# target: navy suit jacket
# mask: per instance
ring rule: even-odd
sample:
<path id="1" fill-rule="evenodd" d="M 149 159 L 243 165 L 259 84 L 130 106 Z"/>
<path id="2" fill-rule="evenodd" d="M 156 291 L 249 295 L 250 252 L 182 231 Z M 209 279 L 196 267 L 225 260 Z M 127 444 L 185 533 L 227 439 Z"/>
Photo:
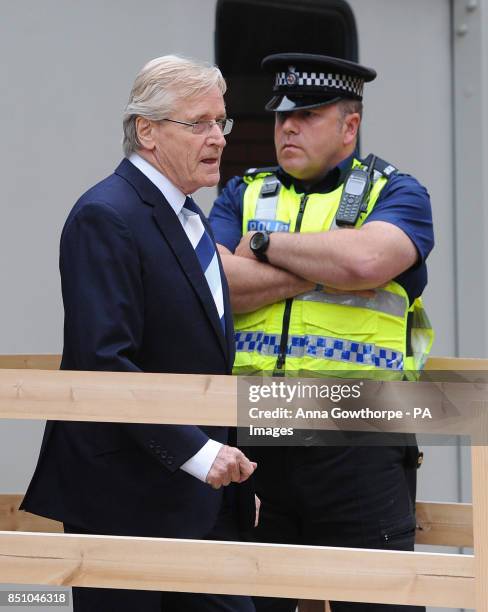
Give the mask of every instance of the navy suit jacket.
<path id="1" fill-rule="evenodd" d="M 230 374 L 234 357 L 232 317 L 226 280 L 220 263 L 225 308 L 226 332 L 224 336 L 213 299 L 195 253 L 175 213 L 156 186 L 125 158 L 113 174 L 86 192 L 74 206 L 65 224 L 61 239 L 60 266 L 65 313 L 64 346 L 61 369 L 87 370 Z M 201 538 L 213 527 L 222 502 L 223 490 L 216 490 L 178 468 L 205 444 L 209 437 L 224 443 L 229 442 L 229 428 L 167 425 L 63 422 L 48 422 L 36 470 L 22 505 L 23 509 L 97 532 L 129 535 Z M 240 526 L 249 527 L 253 517 L 253 496 L 250 486 L 232 485 L 226 488 L 226 497 L 234 509 L 240 508 Z M 205 217 L 200 215 L 207 231 L 213 235 Z"/>

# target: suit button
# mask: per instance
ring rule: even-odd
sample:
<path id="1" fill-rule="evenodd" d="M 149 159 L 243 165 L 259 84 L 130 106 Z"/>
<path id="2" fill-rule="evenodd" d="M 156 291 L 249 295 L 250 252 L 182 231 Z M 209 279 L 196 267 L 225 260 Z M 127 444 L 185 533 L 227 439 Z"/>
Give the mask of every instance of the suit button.
<path id="1" fill-rule="evenodd" d="M 167 455 L 167 451 L 166 450 L 162 450 L 164 451 L 161 451 L 161 457 L 164 459 L 166 459 Z"/>
<path id="2" fill-rule="evenodd" d="M 173 463 L 173 459 L 172 458 L 168 458 L 167 460 L 167 464 L 170 465 L 174 464 Z"/>

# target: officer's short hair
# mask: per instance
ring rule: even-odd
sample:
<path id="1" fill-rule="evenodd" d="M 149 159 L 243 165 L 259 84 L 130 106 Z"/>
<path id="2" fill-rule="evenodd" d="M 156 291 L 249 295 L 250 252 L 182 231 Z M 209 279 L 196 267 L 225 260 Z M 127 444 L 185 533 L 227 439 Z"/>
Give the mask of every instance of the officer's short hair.
<path id="1" fill-rule="evenodd" d="M 178 104 L 185 99 L 197 95 L 203 95 L 216 85 L 223 95 L 226 90 L 226 83 L 219 69 L 215 66 L 174 55 L 167 55 L 150 60 L 136 76 L 123 117 L 123 150 L 126 157 L 137 150 L 140 145 L 137 138 L 136 123 L 137 115 L 151 120 L 158 121 L 168 117 L 176 109 Z"/>
<path id="2" fill-rule="evenodd" d="M 363 102 L 358 100 L 348 99 L 343 99 L 337 102 L 341 116 L 342 120 L 344 120 L 348 114 L 358 113 L 362 119 L 363 111 Z"/>

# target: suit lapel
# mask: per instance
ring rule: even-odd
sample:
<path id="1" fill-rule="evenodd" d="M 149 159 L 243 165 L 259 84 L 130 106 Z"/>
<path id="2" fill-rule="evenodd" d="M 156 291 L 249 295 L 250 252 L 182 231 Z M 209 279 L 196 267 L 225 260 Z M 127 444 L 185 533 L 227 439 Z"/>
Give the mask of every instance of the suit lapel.
<path id="1" fill-rule="evenodd" d="M 229 367 L 232 368 L 235 357 L 235 335 L 234 330 L 232 308 L 231 309 L 229 289 L 219 252 L 216 248 L 221 278 L 224 302 L 225 324 L 225 336 L 229 358 Z M 213 232 L 210 229 L 209 233 L 214 241 Z M 204 224 L 207 228 L 207 223 L 205 219 Z"/>
<path id="2" fill-rule="evenodd" d="M 225 355 L 228 353 L 221 325 L 215 303 L 195 252 L 188 239 L 180 222 L 171 208 L 161 195 L 163 202 L 159 205 L 154 207 L 153 215 L 159 228 L 163 234 L 184 272 L 199 298 L 214 330 Z"/>
<path id="3" fill-rule="evenodd" d="M 229 291 L 223 267 L 221 263 L 219 254 L 218 254 L 224 293 L 225 318 L 226 330 L 225 338 L 226 337 L 229 360 L 229 367 L 232 368 L 235 357 L 235 333 L 234 329 L 232 307 L 231 309 Z"/>
<path id="4" fill-rule="evenodd" d="M 128 160 L 124 159 L 118 167 L 115 172 L 130 182 L 137 191 L 142 200 L 153 207 L 153 216 L 157 225 L 167 242 L 198 297 L 215 332 L 224 355 L 229 359 L 229 353 L 228 338 L 224 337 L 220 321 L 215 303 L 195 252 L 181 224 L 174 211 L 156 186 Z M 227 308 L 225 313 L 227 329 L 229 324 L 228 319 L 230 315 Z M 225 277 L 222 276 L 222 268 L 220 268 L 224 292 Z M 202 220 L 206 226 L 205 220 Z"/>

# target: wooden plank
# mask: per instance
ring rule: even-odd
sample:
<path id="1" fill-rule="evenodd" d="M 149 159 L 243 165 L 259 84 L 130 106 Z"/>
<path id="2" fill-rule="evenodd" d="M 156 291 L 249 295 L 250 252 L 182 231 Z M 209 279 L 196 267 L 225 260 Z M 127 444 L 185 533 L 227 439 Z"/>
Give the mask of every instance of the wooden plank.
<path id="1" fill-rule="evenodd" d="M 3 582 L 10 583 L 84 586 L 212 593 L 227 593 L 342 601 L 359 601 L 367 603 L 388 603 L 400 605 L 423 605 L 474 608 L 474 558 L 470 555 L 456 555 L 299 546 L 143 538 L 54 534 L 34 534 L 2 532 L 0 536 L 0 573 Z"/>
<path id="2" fill-rule="evenodd" d="M 11 355 L 0 355 L 0 368 L 17 369 L 23 368 L 30 369 L 58 369 L 61 361 L 61 355 L 57 354 L 15 354 Z M 438 357 L 431 357 L 427 360 L 426 369 L 433 370 L 488 370 L 488 359 L 470 358 Z"/>
<path id="3" fill-rule="evenodd" d="M 468 504 L 453 504 L 429 502 L 417 502 L 417 523 L 421 526 L 421 530 L 417 530 L 416 542 L 422 544 L 456 546 L 472 546 L 472 506 Z M 0 531 L 11 531 L 63 533 L 63 525 L 59 522 L 18 510 L 23 495 L 3 494 L 0 498 Z M 308 600 L 300 600 L 298 608 L 299 612 L 330 612 L 327 602 Z"/>
<path id="4" fill-rule="evenodd" d="M 488 359 L 468 358 L 437 357 L 430 357 L 426 363 L 425 369 L 428 370 L 488 370 Z"/>
<path id="5" fill-rule="evenodd" d="M 61 355 L 55 354 L 14 354 L 12 355 L 0 355 L 0 369 L 41 369 L 54 370 L 58 369 L 61 361 Z M 427 370 L 488 370 L 488 359 L 466 358 L 440 357 L 430 357 L 427 361 L 425 368 Z"/>
<path id="6" fill-rule="evenodd" d="M 57 354 L 41 354 L 37 355 L 19 354 L 17 355 L 0 355 L 0 369 L 30 369 L 53 370 L 58 370 L 61 362 L 61 355 Z"/>
<path id="7" fill-rule="evenodd" d="M 0 373 L 0 418 L 156 423 L 214 425 L 235 425 L 237 420 L 236 413 L 236 396 L 237 378 L 230 376 L 138 373 L 28 370 L 14 370 L 2 369 Z"/>
<path id="8" fill-rule="evenodd" d="M 426 502 L 419 501 L 416 505 L 417 524 L 416 543 L 421 544 L 466 547 L 473 547 L 473 510 L 471 504 Z"/>
<path id="9" fill-rule="evenodd" d="M 16 494 L 2 494 L 0 497 L 0 531 L 46 532 L 51 533 L 63 532 L 63 527 L 60 522 L 42 517 L 26 512 L 18 510 L 20 504 L 24 495 Z"/>
<path id="10" fill-rule="evenodd" d="M 488 447 L 486 443 L 488 432 L 488 402 L 484 402 L 482 409 L 482 424 L 478 437 L 473 439 L 473 445 L 471 450 L 472 458 L 473 517 L 476 588 L 475 607 L 477 612 L 488 612 L 488 519 L 488 490 L 487 486 L 488 480 Z"/>
<path id="11" fill-rule="evenodd" d="M 218 425 L 236 425 L 238 393 L 243 401 L 240 426 L 257 423 L 248 418 L 248 408 L 256 404 L 248 404 L 248 381 L 238 382 L 240 377 L 211 375 L 52 371 L 0 369 L 0 418 L 179 424 Z M 287 419 L 286 426 L 300 428 L 318 428 L 334 430 L 360 430 L 372 432 L 419 432 L 433 434 L 469 434 L 478 430 L 476 419 L 481 414 L 471 407 L 487 395 L 488 384 L 453 382 L 436 383 L 430 382 L 389 382 L 363 381 L 360 401 L 351 399 L 341 402 L 341 408 L 355 409 L 371 405 L 376 410 L 399 410 L 405 417 L 392 419 L 362 418 Z M 432 418 L 413 418 L 412 406 L 429 406 Z M 283 420 L 260 419 L 259 426 L 283 425 Z M 328 400 L 322 400 L 329 410 L 338 406 Z"/>

